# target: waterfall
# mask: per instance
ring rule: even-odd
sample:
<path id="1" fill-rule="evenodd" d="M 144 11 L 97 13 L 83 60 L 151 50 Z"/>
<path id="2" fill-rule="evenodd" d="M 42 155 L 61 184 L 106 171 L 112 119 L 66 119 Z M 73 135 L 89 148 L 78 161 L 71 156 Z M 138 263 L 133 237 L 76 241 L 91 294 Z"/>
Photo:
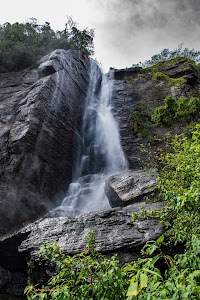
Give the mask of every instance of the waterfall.
<path id="1" fill-rule="evenodd" d="M 104 192 L 105 179 L 112 174 L 120 172 L 127 169 L 127 164 L 120 142 L 120 138 L 117 123 L 113 116 L 111 103 L 113 87 L 113 77 L 111 72 L 103 76 L 98 66 L 92 59 L 91 61 L 90 83 L 89 85 L 82 125 L 81 135 L 78 140 L 78 149 L 76 156 L 72 182 L 69 187 L 67 194 L 59 208 L 59 213 L 61 216 L 82 214 L 88 212 L 102 210 L 110 208 L 108 200 Z"/>

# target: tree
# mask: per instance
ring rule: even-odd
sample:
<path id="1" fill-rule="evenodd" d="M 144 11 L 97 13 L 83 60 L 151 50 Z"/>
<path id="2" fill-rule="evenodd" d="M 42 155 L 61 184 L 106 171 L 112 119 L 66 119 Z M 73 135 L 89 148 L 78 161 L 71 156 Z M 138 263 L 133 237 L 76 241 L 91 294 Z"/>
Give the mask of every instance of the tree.
<path id="1" fill-rule="evenodd" d="M 93 45 L 94 31 L 93 29 L 89 30 L 87 29 L 79 30 L 76 24 L 71 17 L 68 17 L 64 30 L 55 32 L 51 27 L 50 23 L 46 21 L 43 25 L 39 25 L 36 19 L 32 17 L 27 23 L 17 23 L 11 24 L 8 22 L 0 26 L 0 71 L 6 71 L 19 70 L 29 66 L 44 55 L 53 50 L 59 48 L 67 50 L 71 48 L 81 50 L 84 54 L 89 55 L 93 54 Z"/>

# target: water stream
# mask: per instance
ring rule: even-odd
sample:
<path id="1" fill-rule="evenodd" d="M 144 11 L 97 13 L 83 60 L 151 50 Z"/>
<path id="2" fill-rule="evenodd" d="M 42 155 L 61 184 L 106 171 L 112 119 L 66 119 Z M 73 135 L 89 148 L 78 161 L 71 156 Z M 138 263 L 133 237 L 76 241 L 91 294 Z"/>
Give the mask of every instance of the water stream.
<path id="1" fill-rule="evenodd" d="M 108 200 L 104 192 L 105 179 L 112 174 L 120 172 L 127 169 L 127 163 L 120 143 L 120 139 L 118 125 L 112 113 L 112 103 L 111 103 L 113 87 L 113 82 L 112 73 L 110 72 L 106 75 L 102 75 L 100 69 L 94 61 L 91 61 L 91 68 L 90 81 L 83 118 L 81 134 L 78 139 L 78 144 L 73 174 L 73 180 L 69 187 L 67 194 L 59 208 L 59 212 L 61 216 L 82 214 L 88 212 L 102 210 L 106 209 L 110 207 Z"/>

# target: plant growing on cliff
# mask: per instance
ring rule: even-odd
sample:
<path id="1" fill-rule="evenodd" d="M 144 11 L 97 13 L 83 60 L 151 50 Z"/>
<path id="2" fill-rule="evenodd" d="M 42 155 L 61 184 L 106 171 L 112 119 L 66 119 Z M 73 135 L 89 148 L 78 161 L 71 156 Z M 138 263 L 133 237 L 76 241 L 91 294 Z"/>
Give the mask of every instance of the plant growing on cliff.
<path id="1" fill-rule="evenodd" d="M 153 138 L 151 132 L 154 125 L 153 124 L 151 121 L 151 117 L 150 113 L 147 108 L 146 102 L 145 101 L 141 101 L 139 102 L 138 102 L 133 112 L 132 117 L 132 121 L 131 123 L 133 131 L 138 138 L 143 138 L 143 137 L 147 138 L 148 141 L 151 141 Z"/>
<path id="2" fill-rule="evenodd" d="M 0 25 L 0 71 L 6 71 L 19 70 L 31 65 L 44 55 L 57 48 L 61 48 L 66 50 L 71 49 L 78 49 L 88 55 L 93 54 L 93 44 L 94 30 L 90 30 L 86 29 L 80 30 L 77 28 L 77 24 L 73 21 L 71 17 L 68 17 L 64 30 L 58 31 L 54 31 L 51 27 L 49 22 L 46 22 L 42 25 L 38 24 L 36 19 L 33 18 L 29 21 L 25 23 L 19 23 L 17 22 L 13 24 L 7 23 Z"/>
<path id="3" fill-rule="evenodd" d="M 179 87 L 179 88 L 183 86 L 183 85 L 186 81 L 186 79 L 184 78 L 172 78 L 165 74 L 161 72 L 156 72 L 152 77 L 153 80 L 160 80 L 165 81 L 171 86 Z"/>
<path id="4" fill-rule="evenodd" d="M 171 96 L 167 96 L 164 101 L 165 104 L 162 106 L 156 107 L 153 112 L 151 116 L 151 118 L 152 122 L 158 125 L 163 126 L 168 126 L 172 125 L 174 121 L 180 122 L 181 121 L 185 123 L 189 123 L 193 121 L 197 120 L 200 115 L 200 99 L 197 97 L 192 97 L 189 99 L 185 97 L 181 96 L 177 100 Z"/>

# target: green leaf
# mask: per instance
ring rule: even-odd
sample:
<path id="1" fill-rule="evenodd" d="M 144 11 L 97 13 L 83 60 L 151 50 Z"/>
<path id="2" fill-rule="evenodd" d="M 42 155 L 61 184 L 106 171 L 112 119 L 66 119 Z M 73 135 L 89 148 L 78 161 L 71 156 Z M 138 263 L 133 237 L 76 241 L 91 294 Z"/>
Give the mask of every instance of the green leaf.
<path id="1" fill-rule="evenodd" d="M 147 269 L 143 268 L 142 270 L 148 272 L 146 273 L 150 273 L 150 274 L 158 276 L 159 278 L 163 279 L 162 276 L 158 273 L 154 271 Z"/>
<path id="2" fill-rule="evenodd" d="M 140 291 L 139 290 L 138 284 L 136 281 L 134 284 L 129 286 L 127 293 L 127 297 L 133 296 L 137 296 L 138 295 Z"/>
<path id="3" fill-rule="evenodd" d="M 155 263 L 161 258 L 161 254 L 159 254 L 151 258 L 151 264 L 153 267 Z"/>
<path id="4" fill-rule="evenodd" d="M 163 244 L 164 240 L 164 234 L 162 234 L 156 241 L 156 243 L 160 245 Z"/>
<path id="5" fill-rule="evenodd" d="M 148 281 L 148 276 L 144 273 L 140 273 L 140 289 L 145 288 L 147 287 Z"/>
<path id="6" fill-rule="evenodd" d="M 138 275 L 136 275 L 132 277 L 130 281 L 130 285 L 132 285 L 136 282 L 137 276 Z"/>
<path id="7" fill-rule="evenodd" d="M 153 252 L 159 247 L 157 245 L 153 244 L 149 246 L 148 247 L 146 250 L 146 254 L 149 255 L 153 254 Z"/>

